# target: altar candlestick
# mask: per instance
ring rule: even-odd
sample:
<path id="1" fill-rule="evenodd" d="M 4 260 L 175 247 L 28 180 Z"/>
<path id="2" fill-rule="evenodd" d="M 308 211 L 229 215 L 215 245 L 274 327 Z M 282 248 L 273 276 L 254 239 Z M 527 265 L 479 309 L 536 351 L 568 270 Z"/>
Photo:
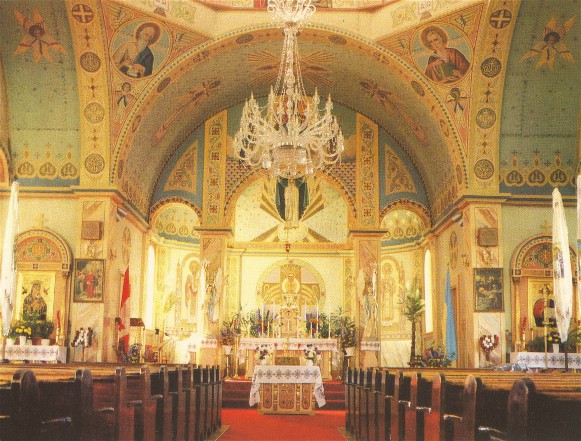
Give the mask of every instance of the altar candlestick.
<path id="1" fill-rule="evenodd" d="M 331 330 L 331 306 L 330 301 L 329 299 L 328 308 L 328 337 L 330 340 Z"/>
<path id="2" fill-rule="evenodd" d="M 319 331 L 319 316 L 318 303 L 316 306 L 316 336 L 318 339 Z"/>

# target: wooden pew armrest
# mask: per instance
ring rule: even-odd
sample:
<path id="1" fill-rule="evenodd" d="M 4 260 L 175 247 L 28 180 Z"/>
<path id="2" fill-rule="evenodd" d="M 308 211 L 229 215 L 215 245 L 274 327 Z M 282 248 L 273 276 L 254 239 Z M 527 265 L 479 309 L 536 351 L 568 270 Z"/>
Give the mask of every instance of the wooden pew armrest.
<path id="1" fill-rule="evenodd" d="M 432 410 L 432 408 L 430 407 L 418 406 L 417 405 L 416 410 L 424 413 L 431 414 Z"/>
<path id="2" fill-rule="evenodd" d="M 109 413 L 113 414 L 115 411 L 116 410 L 112 407 L 105 407 L 107 408 L 103 408 L 95 410 L 94 412 L 98 414 L 109 414 Z"/>
<path id="3" fill-rule="evenodd" d="M 409 401 L 403 400 L 399 400 L 399 404 L 402 404 L 409 408 L 411 407 L 411 402 Z"/>
<path id="4" fill-rule="evenodd" d="M 460 423 L 463 421 L 463 418 L 459 416 L 450 414 L 446 414 L 442 417 L 447 421 L 451 421 L 453 423 L 457 422 Z"/>
<path id="5" fill-rule="evenodd" d="M 479 433 L 485 433 L 492 436 L 492 437 L 497 438 L 503 439 L 506 438 L 506 434 L 503 432 L 491 427 L 483 426 L 479 426 L 477 430 L 478 430 Z"/>

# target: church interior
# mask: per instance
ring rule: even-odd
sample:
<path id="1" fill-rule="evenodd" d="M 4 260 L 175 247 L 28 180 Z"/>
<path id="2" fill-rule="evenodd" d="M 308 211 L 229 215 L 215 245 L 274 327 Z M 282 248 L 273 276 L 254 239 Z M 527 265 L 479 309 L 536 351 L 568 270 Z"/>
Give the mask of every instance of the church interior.
<path id="1" fill-rule="evenodd" d="M 310 124 L 330 98 L 333 135 L 315 153 L 330 155 L 311 168 L 280 147 L 274 166 L 252 157 L 259 125 L 241 121 L 254 117 L 247 103 L 266 108 L 270 89 L 280 86 L 285 35 L 264 0 L 5 0 L 0 3 L 0 233 L 9 230 L 11 183 L 18 181 L 18 213 L 13 250 L 16 268 L 13 310 L 2 308 L 11 335 L 31 317 L 49 324 L 46 334 L 51 346 L 63 347 L 59 361 L 101 363 L 125 361 L 219 365 L 231 376 L 249 377 L 263 350 L 271 357 L 306 353 L 307 343 L 318 349 L 324 378 L 341 378 L 344 368 L 410 367 L 439 351 L 456 368 L 491 368 L 510 363 L 513 356 L 541 351 L 546 334 L 557 332 L 553 256 L 553 189 L 560 190 L 567 225 L 573 296 L 568 318 L 573 335 L 579 327 L 576 185 L 580 162 L 580 20 L 578 0 L 416 0 L 315 0 L 316 12 L 293 34 L 298 51 L 289 50 L 305 93 L 302 101 L 273 101 L 284 127 L 293 102 L 298 123 Z M 413 298 L 421 307 L 411 319 L 409 312 Z"/>

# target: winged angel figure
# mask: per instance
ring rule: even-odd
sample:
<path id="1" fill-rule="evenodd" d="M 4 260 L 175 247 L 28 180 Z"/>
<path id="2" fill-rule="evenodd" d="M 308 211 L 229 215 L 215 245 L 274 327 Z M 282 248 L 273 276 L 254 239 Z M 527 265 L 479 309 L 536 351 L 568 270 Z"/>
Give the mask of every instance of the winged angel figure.
<path id="1" fill-rule="evenodd" d="M 556 18 L 553 17 L 546 25 L 544 31 L 544 36 L 543 41 L 537 43 L 530 49 L 528 53 L 523 56 L 522 60 L 526 60 L 540 55 L 540 56 L 535 68 L 539 69 L 543 64 L 547 64 L 551 70 L 555 61 L 559 55 L 568 62 L 575 62 L 574 58 L 562 40 L 572 27 L 575 18 L 573 17 L 560 26 L 558 26 Z"/>
<path id="2" fill-rule="evenodd" d="M 47 33 L 45 21 L 35 8 L 32 19 L 27 18 L 24 14 L 16 10 L 15 15 L 18 22 L 22 27 L 26 33 L 15 51 L 15 55 L 19 55 L 30 49 L 32 49 L 34 61 L 38 62 L 42 56 L 48 61 L 52 61 L 50 50 L 55 50 L 61 53 L 66 53 L 66 49 Z"/>
<path id="3" fill-rule="evenodd" d="M 219 267 L 214 274 L 213 280 L 208 284 L 207 289 L 207 308 L 208 318 L 209 322 L 217 322 L 219 319 L 219 309 L 218 304 L 222 293 L 223 283 L 223 276 L 221 267 Z"/>

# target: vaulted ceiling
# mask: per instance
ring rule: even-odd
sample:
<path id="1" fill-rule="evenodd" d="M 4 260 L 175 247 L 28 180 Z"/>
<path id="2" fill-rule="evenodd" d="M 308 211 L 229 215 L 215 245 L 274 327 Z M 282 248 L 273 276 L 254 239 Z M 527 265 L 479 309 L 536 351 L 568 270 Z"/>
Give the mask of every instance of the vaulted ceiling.
<path id="1" fill-rule="evenodd" d="M 0 141 L 9 163 L 31 187 L 77 185 L 88 188 L 114 187 L 134 201 L 137 209 L 147 216 L 153 193 L 172 156 L 206 120 L 222 110 L 238 106 L 252 93 L 259 98 L 266 95 L 275 78 L 282 45 L 282 31 L 273 25 L 264 6 L 234 1 L 200 3 L 190 0 L 163 2 L 136 0 L 75 2 L 9 1 L 0 3 L 0 30 L 5 89 L 0 98 L 6 120 Z M 351 1 L 348 6 L 318 1 L 318 10 L 299 36 L 301 63 L 308 93 L 317 87 L 322 97 L 331 94 L 334 103 L 362 114 L 376 122 L 409 157 L 421 176 L 431 208 L 438 212 L 464 194 L 485 195 L 497 194 L 504 183 L 500 170 L 516 157 L 528 165 L 547 139 L 552 142 L 550 154 L 537 153 L 541 162 L 551 161 L 556 150 L 570 168 L 577 169 L 579 114 L 579 24 L 574 21 L 577 0 L 532 2 L 459 0 L 444 2 L 413 2 L 397 0 L 381 3 Z M 151 75 L 136 79 L 118 70 L 115 53 L 144 23 L 154 23 L 160 32 L 151 48 L 155 59 Z M 430 52 L 422 41 L 422 31 L 432 25 L 445 32 L 448 47 L 462 53 L 470 67 L 446 82 L 427 74 Z M 31 27 L 35 22 L 44 25 L 46 43 L 54 42 L 38 54 Z M 558 45 L 547 47 L 544 38 L 552 29 L 561 37 Z M 30 174 L 27 179 L 26 170 L 42 170 L 49 174 Z M 45 164 L 52 164 L 58 178 L 49 179 L 51 168 Z M 546 127 L 547 121 L 556 121 L 556 127 Z"/>

